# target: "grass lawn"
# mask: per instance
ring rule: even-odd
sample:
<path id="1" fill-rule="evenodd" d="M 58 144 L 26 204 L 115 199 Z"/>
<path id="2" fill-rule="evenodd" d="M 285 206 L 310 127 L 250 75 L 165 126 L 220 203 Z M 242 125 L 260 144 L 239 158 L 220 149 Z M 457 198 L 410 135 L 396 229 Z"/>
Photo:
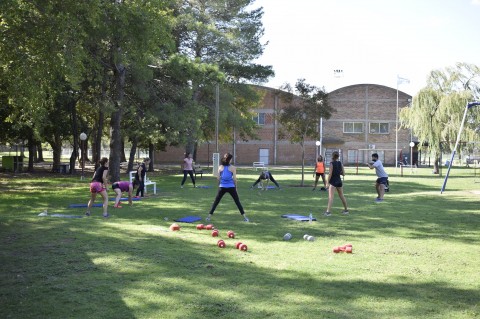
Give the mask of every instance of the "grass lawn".
<path id="1" fill-rule="evenodd" d="M 453 168 L 444 194 L 439 193 L 444 178 L 431 175 L 431 169 L 419 169 L 412 175 L 408 170 L 402 177 L 389 167 L 391 189 L 383 203 L 375 203 L 374 171 L 362 167 L 356 176 L 354 168 L 347 168 L 344 187 L 351 215 L 341 215 L 341 202 L 336 195 L 331 217 L 321 216 L 326 209 L 327 192 L 312 191 L 310 187 L 296 187 L 301 177 L 299 168 L 273 168 L 272 172 L 283 189 L 262 192 L 248 189 L 259 174 L 250 168 L 239 168 L 239 196 L 251 222 L 244 223 L 228 193 L 224 198 L 211 220 L 228 246 L 221 250 L 209 231 L 196 229 L 196 224 L 181 223 L 181 231 L 175 232 L 168 230 L 174 219 L 190 215 L 206 216 L 217 191 L 215 179 L 207 174 L 196 183 L 212 188 L 193 188 L 189 180 L 180 190 L 181 176 L 157 172 L 149 174 L 149 178 L 156 181 L 158 194 L 116 209 L 109 207 L 110 219 L 101 218 L 101 208 L 94 208 L 90 218 L 38 217 L 46 208 L 49 214 L 84 215 L 85 208 L 68 209 L 68 204 L 87 203 L 89 196 L 88 181 L 81 181 L 79 177 L 53 174 L 33 175 L 1 175 L 0 228 L 0 318 L 356 318 L 480 318 L 480 183 L 476 183 L 472 168 Z M 307 215 L 311 212 L 318 220 L 312 223 L 292 221 L 279 217 L 283 214 Z M 333 254 L 332 248 L 347 243 L 353 244 L 353 254 Z M 248 252 L 233 248 L 238 240 L 248 245 Z M 316 237 L 313 242 L 303 240 L 304 233 Z M 288 232 L 294 236 L 290 241 L 283 241 L 283 235 Z M 228 229 L 236 233 L 236 239 L 227 238 Z M 311 167 L 305 184 L 312 185 Z"/>

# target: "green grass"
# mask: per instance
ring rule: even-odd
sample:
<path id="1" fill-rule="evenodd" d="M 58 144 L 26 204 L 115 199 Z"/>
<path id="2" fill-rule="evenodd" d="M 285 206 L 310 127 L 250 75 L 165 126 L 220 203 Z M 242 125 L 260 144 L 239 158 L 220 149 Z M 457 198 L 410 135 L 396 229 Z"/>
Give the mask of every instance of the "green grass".
<path id="1" fill-rule="evenodd" d="M 480 318 L 479 250 L 480 232 L 480 184 L 476 184 L 472 169 L 452 169 L 445 194 L 439 194 L 443 178 L 430 174 L 430 169 L 420 169 L 413 175 L 404 172 L 404 177 L 394 174 L 394 168 L 387 169 L 391 175 L 391 190 L 384 203 L 374 204 L 374 172 L 362 167 L 357 176 L 354 169 L 348 168 L 344 187 L 350 210 L 350 216 L 341 215 L 341 202 L 336 195 L 331 218 L 322 216 L 327 200 L 327 192 L 312 192 L 310 187 L 289 187 L 299 184 L 300 169 L 273 169 L 274 175 L 284 190 L 260 192 L 248 189 L 258 175 L 251 169 L 239 168 L 239 194 L 251 223 L 244 223 L 229 195 L 222 200 L 212 220 L 227 244 L 225 249 L 219 249 L 209 231 L 197 231 L 194 224 L 183 224 L 180 232 L 170 232 L 169 227 L 174 219 L 190 215 L 205 217 L 216 194 L 215 180 L 209 175 L 198 180 L 198 185 L 211 185 L 212 189 L 193 189 L 189 180 L 183 190 L 179 187 L 181 176 L 149 173 L 150 179 L 157 181 L 158 194 L 118 210 L 108 208 L 112 217 L 106 220 L 101 217 L 101 208 L 95 208 L 90 218 L 73 219 L 37 216 L 45 209 L 51 214 L 83 215 L 85 209 L 67 209 L 68 204 L 88 202 L 88 183 L 77 176 L 2 176 L 0 182 L 2 192 L 0 204 L 0 318 L 399 318 Z M 281 214 L 294 213 L 307 215 L 311 212 L 319 220 L 313 223 L 297 222 L 280 218 Z M 332 248 L 347 243 L 353 244 L 353 254 L 333 254 Z M 247 244 L 250 250 L 243 252 L 232 248 L 238 240 Z M 303 241 L 304 233 L 316 236 L 315 242 Z M 238 238 L 227 239 L 227 230 L 234 230 Z M 289 242 L 281 240 L 287 231 L 294 236 Z M 306 184 L 311 185 L 312 177 L 307 173 Z"/>

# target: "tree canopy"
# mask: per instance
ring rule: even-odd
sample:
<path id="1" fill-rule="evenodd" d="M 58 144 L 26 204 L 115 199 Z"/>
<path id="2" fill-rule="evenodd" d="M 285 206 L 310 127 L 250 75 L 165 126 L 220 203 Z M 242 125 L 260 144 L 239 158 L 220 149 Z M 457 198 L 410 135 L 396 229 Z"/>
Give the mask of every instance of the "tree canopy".
<path id="1" fill-rule="evenodd" d="M 226 127 L 221 136 L 229 136 L 233 126 L 243 136 L 255 134 L 248 110 L 258 102 L 259 96 L 244 83 L 260 83 L 273 74 L 271 67 L 255 64 L 255 60 L 262 54 L 265 44 L 259 42 L 264 30 L 261 21 L 263 8 L 251 9 L 252 0 L 157 0 L 151 1 L 95 0 L 84 2 L 67 0 L 39 1 L 8 0 L 0 2 L 0 63 L 1 143 L 27 139 L 32 148 L 42 142 L 48 142 L 54 151 L 54 161 L 60 161 L 59 148 L 69 142 L 74 148 L 72 160 L 76 159 L 79 133 L 85 130 L 92 145 L 93 160 L 98 161 L 102 143 L 110 141 L 110 172 L 114 180 L 119 178 L 119 162 L 124 157 L 123 146 L 126 141 L 131 142 L 133 154 L 136 146 L 159 150 L 168 145 L 183 145 L 193 149 L 197 143 L 212 137 L 214 112 L 214 87 L 220 84 L 222 101 L 221 127 Z"/>
<path id="2" fill-rule="evenodd" d="M 282 125 L 283 129 L 282 135 L 288 135 L 289 139 L 292 143 L 299 143 L 302 148 L 302 177 L 301 184 L 303 187 L 304 181 L 305 149 L 305 140 L 308 138 L 316 138 L 318 133 L 320 118 L 329 119 L 333 111 L 328 102 L 328 95 L 324 88 L 320 88 L 305 82 L 305 79 L 299 79 L 292 88 L 291 84 L 286 84 L 281 88 L 286 92 L 281 94 L 281 99 L 289 105 L 283 108 L 278 116 L 279 121 Z"/>
<path id="3" fill-rule="evenodd" d="M 402 109 L 400 115 L 400 119 L 404 127 L 412 129 L 413 134 L 417 137 L 420 145 L 427 145 L 428 150 L 436 158 L 434 172 L 438 173 L 438 161 L 442 152 L 450 152 L 454 146 L 461 122 L 466 104 L 470 101 L 480 98 L 480 67 L 462 62 L 456 65 L 442 70 L 433 70 L 428 77 L 427 86 L 419 91 L 413 99 L 411 107 Z M 478 130 L 480 119 L 480 110 L 474 108 L 469 111 L 466 125 L 461 138 L 462 142 L 476 142 L 480 140 Z"/>

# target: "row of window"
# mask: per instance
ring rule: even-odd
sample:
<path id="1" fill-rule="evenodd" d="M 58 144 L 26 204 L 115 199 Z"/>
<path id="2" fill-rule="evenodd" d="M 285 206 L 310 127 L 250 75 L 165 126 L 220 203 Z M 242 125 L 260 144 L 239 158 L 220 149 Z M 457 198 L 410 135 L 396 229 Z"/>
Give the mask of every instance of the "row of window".
<path id="1" fill-rule="evenodd" d="M 343 133 L 350 133 L 355 134 L 360 133 L 364 133 L 364 122 L 343 122 Z M 376 123 L 369 123 L 369 134 L 387 134 L 390 132 L 389 127 L 389 122 L 378 122 Z M 257 115 L 252 118 L 254 122 L 258 125 L 265 125 L 265 113 L 257 113 Z"/>

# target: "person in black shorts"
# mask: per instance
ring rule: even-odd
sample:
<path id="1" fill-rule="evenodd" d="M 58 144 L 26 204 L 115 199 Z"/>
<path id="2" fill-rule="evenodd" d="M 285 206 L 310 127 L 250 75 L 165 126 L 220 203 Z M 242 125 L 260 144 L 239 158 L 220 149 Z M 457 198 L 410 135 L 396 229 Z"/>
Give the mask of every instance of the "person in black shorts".
<path id="1" fill-rule="evenodd" d="M 341 176 L 345 175 L 344 169 L 342 164 L 339 160 L 339 152 L 335 151 L 332 154 L 332 159 L 330 163 L 329 173 L 326 185 L 329 193 L 328 203 L 326 212 L 323 214 L 326 216 L 331 216 L 331 208 L 333 203 L 334 193 L 335 189 L 336 189 L 344 207 L 343 214 L 345 215 L 349 214 L 347 203 L 345 197 L 343 193 L 343 184 Z"/>

